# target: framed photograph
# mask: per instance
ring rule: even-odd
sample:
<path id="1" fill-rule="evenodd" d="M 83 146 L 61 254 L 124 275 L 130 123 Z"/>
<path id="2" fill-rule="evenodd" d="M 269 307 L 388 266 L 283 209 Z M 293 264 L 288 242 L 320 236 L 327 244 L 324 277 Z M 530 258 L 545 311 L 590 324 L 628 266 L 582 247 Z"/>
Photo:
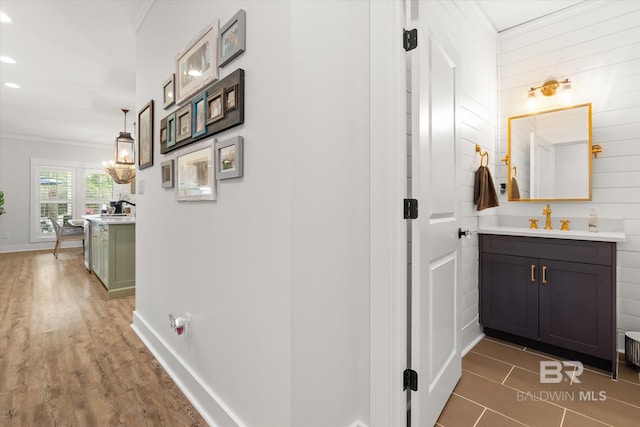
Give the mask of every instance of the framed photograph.
<path id="1" fill-rule="evenodd" d="M 166 146 L 169 147 L 176 145 L 176 115 L 177 114 L 173 113 L 171 115 L 167 117 L 167 142 Z"/>
<path id="2" fill-rule="evenodd" d="M 138 132 L 138 161 L 139 169 L 144 169 L 153 165 L 153 111 L 154 101 L 150 100 L 141 110 L 138 114 L 137 128 Z"/>
<path id="3" fill-rule="evenodd" d="M 243 52 L 246 50 L 246 12 L 241 9 L 220 29 L 219 41 L 218 60 L 219 67 L 222 67 L 226 65 Z"/>
<path id="4" fill-rule="evenodd" d="M 176 143 L 186 139 L 191 137 L 191 104 L 188 104 L 176 112 Z"/>
<path id="5" fill-rule="evenodd" d="M 176 104 L 181 105 L 191 97 L 197 93 L 207 85 L 218 79 L 217 49 L 218 37 L 218 22 L 216 19 L 212 24 L 208 26 L 190 42 L 186 49 L 176 56 L 175 87 L 175 100 Z"/>
<path id="6" fill-rule="evenodd" d="M 238 108 L 238 91 L 237 84 L 231 87 L 224 90 L 224 110 L 229 111 L 234 110 Z"/>
<path id="7" fill-rule="evenodd" d="M 198 95 L 192 102 L 192 137 L 195 138 L 200 136 L 206 134 L 206 121 L 207 99 L 207 92 L 205 91 Z"/>
<path id="8" fill-rule="evenodd" d="M 163 145 L 166 146 L 167 140 L 167 117 L 166 117 L 162 119 L 161 118 L 160 127 L 160 133 L 159 137 L 161 146 L 161 150 Z"/>
<path id="9" fill-rule="evenodd" d="M 161 184 L 162 188 L 174 188 L 174 161 L 172 158 L 171 160 L 163 161 L 161 164 Z"/>
<path id="10" fill-rule="evenodd" d="M 163 108 L 166 109 L 175 103 L 175 74 L 172 74 L 170 78 L 164 82 L 163 87 Z"/>
<path id="11" fill-rule="evenodd" d="M 187 201 L 216 200 L 215 181 L 215 173 L 214 169 L 215 161 L 214 144 L 215 140 L 211 139 L 204 143 L 178 154 L 176 167 L 177 173 L 176 181 L 177 185 L 176 196 L 176 200 Z"/>
<path id="12" fill-rule="evenodd" d="M 216 157 L 217 161 L 216 165 L 216 179 L 222 179 L 237 178 L 243 176 L 243 136 L 239 136 L 224 141 L 216 142 Z"/>
<path id="13" fill-rule="evenodd" d="M 206 124 L 210 124 L 219 120 L 224 117 L 223 99 L 223 89 L 221 88 L 207 98 L 207 103 L 206 118 L 207 116 Z"/>

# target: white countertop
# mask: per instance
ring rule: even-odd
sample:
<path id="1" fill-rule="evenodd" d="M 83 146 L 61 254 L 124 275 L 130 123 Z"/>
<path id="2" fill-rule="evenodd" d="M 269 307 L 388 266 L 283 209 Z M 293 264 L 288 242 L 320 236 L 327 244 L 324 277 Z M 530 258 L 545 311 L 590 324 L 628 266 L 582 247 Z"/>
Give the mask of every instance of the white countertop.
<path id="1" fill-rule="evenodd" d="M 88 221 L 105 224 L 111 225 L 122 224 L 135 224 L 137 218 L 133 216 L 113 215 L 84 215 L 81 217 Z"/>
<path id="2" fill-rule="evenodd" d="M 490 234 L 548 238 L 565 239 L 612 242 L 622 242 L 626 241 L 626 237 L 624 233 L 620 232 L 591 232 L 579 230 L 562 231 L 557 230 L 534 229 L 515 227 L 489 226 L 485 226 L 478 229 L 477 234 Z"/>

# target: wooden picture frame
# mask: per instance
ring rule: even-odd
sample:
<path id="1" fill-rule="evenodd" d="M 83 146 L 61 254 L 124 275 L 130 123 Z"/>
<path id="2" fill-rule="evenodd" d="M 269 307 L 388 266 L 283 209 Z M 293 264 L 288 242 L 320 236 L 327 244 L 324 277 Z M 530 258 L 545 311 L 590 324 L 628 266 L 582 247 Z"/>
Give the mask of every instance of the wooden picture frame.
<path id="1" fill-rule="evenodd" d="M 195 138 L 206 134 L 206 130 L 207 128 L 206 123 L 207 101 L 207 92 L 205 91 L 198 95 L 194 98 L 191 104 L 192 118 L 192 127 L 191 125 L 192 132 L 191 137 Z"/>
<path id="2" fill-rule="evenodd" d="M 238 91 L 237 84 L 231 87 L 224 90 L 224 96 L 223 100 L 224 106 L 224 111 L 229 111 L 234 110 L 238 108 Z"/>
<path id="3" fill-rule="evenodd" d="M 191 112 L 191 102 L 176 112 L 176 142 L 182 141 L 191 137 L 192 133 Z"/>
<path id="4" fill-rule="evenodd" d="M 164 145 L 165 147 L 167 143 L 168 132 L 167 131 L 167 117 L 166 117 L 162 119 L 161 118 L 160 124 L 159 139 L 161 147 Z"/>
<path id="5" fill-rule="evenodd" d="M 216 144 L 216 178 L 221 180 L 242 177 L 243 175 L 243 136 L 238 136 L 227 140 L 218 142 Z"/>
<path id="6" fill-rule="evenodd" d="M 209 110 L 210 100 L 221 92 L 222 94 L 222 101 L 224 104 L 224 94 L 226 89 L 228 94 L 233 93 L 237 108 L 233 108 L 223 111 L 222 117 L 208 117 L 207 122 L 206 131 L 203 135 L 198 135 L 183 139 L 172 144 L 169 143 L 160 145 L 160 153 L 165 154 L 193 143 L 244 123 L 244 69 L 237 69 L 227 76 L 202 90 L 209 95 L 207 98 L 207 110 Z M 187 105 L 191 108 L 192 102 Z M 168 128 L 167 133 L 172 129 Z"/>
<path id="7" fill-rule="evenodd" d="M 177 144 L 176 137 L 176 113 L 171 113 L 167 118 L 167 140 L 166 147 L 168 148 L 173 147 Z"/>
<path id="8" fill-rule="evenodd" d="M 207 85 L 218 79 L 217 47 L 218 41 L 218 22 L 216 18 L 213 23 L 204 28 L 188 45 L 185 49 L 176 56 L 175 73 L 175 101 L 178 106 L 183 104 Z"/>
<path id="9" fill-rule="evenodd" d="M 224 116 L 223 99 L 224 89 L 221 88 L 212 94 L 207 97 L 207 109 L 206 116 L 207 118 L 206 123 L 209 124 L 213 123 L 223 118 Z"/>
<path id="10" fill-rule="evenodd" d="M 220 67 L 223 67 L 232 61 L 232 60 L 245 51 L 246 47 L 246 12 L 241 8 L 220 30 L 218 43 L 219 47 L 218 54 L 218 63 Z"/>
<path id="11" fill-rule="evenodd" d="M 172 73 L 171 77 L 164 82 L 163 87 L 163 108 L 166 109 L 171 106 L 175 103 L 175 75 L 176 74 Z"/>
<path id="12" fill-rule="evenodd" d="M 144 169 L 153 165 L 153 126 L 154 116 L 153 118 L 154 101 L 150 100 L 140 111 L 138 114 L 137 126 L 138 134 L 138 166 L 140 170 Z"/>
<path id="13" fill-rule="evenodd" d="M 193 201 L 216 200 L 215 177 L 215 152 L 214 147 L 215 141 L 213 138 L 204 143 L 193 146 L 178 154 L 176 168 L 176 200 L 181 201 Z"/>
<path id="14" fill-rule="evenodd" d="M 161 165 L 161 188 L 174 188 L 174 160 L 170 159 L 162 162 Z"/>

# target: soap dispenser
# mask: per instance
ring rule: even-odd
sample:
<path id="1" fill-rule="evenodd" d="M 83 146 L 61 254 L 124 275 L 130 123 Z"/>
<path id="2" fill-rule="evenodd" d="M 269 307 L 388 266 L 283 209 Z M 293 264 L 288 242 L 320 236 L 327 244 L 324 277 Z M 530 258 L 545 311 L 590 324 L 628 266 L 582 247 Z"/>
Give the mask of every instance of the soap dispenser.
<path id="1" fill-rule="evenodd" d="M 598 214 L 596 209 L 595 208 L 591 208 L 589 213 L 588 222 L 588 230 L 591 232 L 598 232 Z"/>

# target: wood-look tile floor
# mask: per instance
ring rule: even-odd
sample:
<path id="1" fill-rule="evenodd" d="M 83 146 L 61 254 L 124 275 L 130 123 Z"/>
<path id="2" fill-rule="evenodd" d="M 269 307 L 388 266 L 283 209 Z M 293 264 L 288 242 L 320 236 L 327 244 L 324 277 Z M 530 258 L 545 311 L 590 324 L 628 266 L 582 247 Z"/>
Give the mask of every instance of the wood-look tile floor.
<path id="1" fill-rule="evenodd" d="M 0 254 L 0 426 L 207 426 L 204 421 L 130 327 L 135 297 L 107 300 L 105 289 L 98 279 L 84 268 L 81 248 L 62 249 L 57 260 L 50 251 Z"/>
<path id="2" fill-rule="evenodd" d="M 557 360 L 554 356 L 495 339 L 484 337 L 462 360 L 462 376 L 438 421 L 437 426 L 445 427 L 516 426 L 569 427 L 613 426 L 620 427 L 640 427 L 640 374 L 623 361 L 619 361 L 619 375 L 617 381 L 611 380 L 611 375 L 585 365 L 585 371 L 578 377 L 580 383 L 568 381 L 556 384 L 540 383 L 540 361 Z"/>

